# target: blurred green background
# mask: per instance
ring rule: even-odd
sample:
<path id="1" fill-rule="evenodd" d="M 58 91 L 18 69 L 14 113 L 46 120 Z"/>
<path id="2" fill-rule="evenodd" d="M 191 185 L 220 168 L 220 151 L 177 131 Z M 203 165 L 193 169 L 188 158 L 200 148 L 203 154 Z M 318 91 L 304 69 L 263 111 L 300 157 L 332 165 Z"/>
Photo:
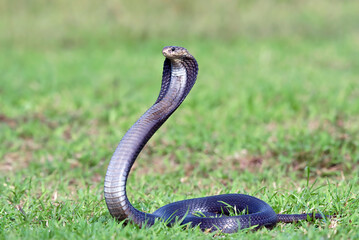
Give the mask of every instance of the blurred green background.
<path id="1" fill-rule="evenodd" d="M 119 45 L 123 41 L 130 40 L 139 42 L 151 39 L 167 43 L 173 41 L 179 42 L 193 40 L 210 40 L 232 41 L 240 38 L 251 39 L 271 39 L 286 38 L 293 39 L 332 40 L 340 38 L 351 38 L 358 42 L 359 17 L 358 13 L 359 3 L 355 1 L 321 0 L 314 1 L 304 0 L 295 0 L 239 1 L 229 0 L 224 2 L 211 0 L 205 1 L 173 0 L 175 1 L 158 0 L 118 1 L 112 0 L 98 1 L 86 0 L 70 1 L 21 0 L 11 1 L 1 1 L 1 36 L 2 46 L 33 47 L 46 47 L 55 46 L 72 47 L 90 43 L 105 44 L 114 44 Z"/>
<path id="2" fill-rule="evenodd" d="M 161 51 L 164 46 L 175 45 L 186 47 L 199 63 L 198 80 L 187 100 L 151 140 L 133 169 L 128 182 L 128 194 L 135 207 L 150 213 L 164 204 L 183 199 L 223 193 L 238 192 L 257 196 L 268 202 L 276 212 L 291 213 L 318 211 L 343 214 L 336 223 L 281 225 L 272 231 L 243 232 L 231 237 L 288 239 L 319 238 L 356 238 L 358 225 L 359 101 L 359 1 L 340 0 L 194 1 L 185 0 L 89 1 L 1 0 L 0 8 L 0 238 L 120 238 L 142 238 L 150 236 L 166 239 L 170 236 L 179 239 L 210 237 L 196 230 L 169 229 L 161 225 L 141 231 L 132 225 L 120 226 L 109 216 L 103 197 L 103 181 L 109 160 L 117 144 L 125 132 L 156 99 L 159 90 L 163 60 Z"/>

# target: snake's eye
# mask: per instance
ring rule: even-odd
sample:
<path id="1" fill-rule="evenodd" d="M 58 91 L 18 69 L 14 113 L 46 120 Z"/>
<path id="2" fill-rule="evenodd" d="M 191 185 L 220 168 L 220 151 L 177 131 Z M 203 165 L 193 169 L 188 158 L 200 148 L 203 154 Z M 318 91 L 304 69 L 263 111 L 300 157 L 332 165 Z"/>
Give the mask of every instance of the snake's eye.
<path id="1" fill-rule="evenodd" d="M 171 51 L 175 51 L 175 47 L 173 47 L 172 46 Z"/>

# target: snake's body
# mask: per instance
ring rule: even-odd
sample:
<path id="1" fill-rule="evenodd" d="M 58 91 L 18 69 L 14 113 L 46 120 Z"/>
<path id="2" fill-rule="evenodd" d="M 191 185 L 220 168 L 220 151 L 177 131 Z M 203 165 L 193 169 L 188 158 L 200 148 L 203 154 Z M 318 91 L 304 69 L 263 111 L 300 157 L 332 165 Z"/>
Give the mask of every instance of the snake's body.
<path id="1" fill-rule="evenodd" d="M 242 194 L 227 194 L 179 201 L 161 207 L 152 214 L 142 212 L 134 208 L 129 201 L 126 194 L 126 183 L 131 168 L 139 153 L 150 138 L 179 106 L 187 95 L 196 81 L 198 70 L 198 66 L 194 57 L 185 49 L 181 47 L 164 47 L 163 54 L 166 58 L 164 63 L 161 90 L 155 104 L 147 110 L 127 132 L 122 139 L 112 157 L 106 174 L 104 190 L 106 203 L 111 215 L 119 220 L 129 219 L 140 226 L 152 226 L 157 218 L 163 220 L 170 225 L 176 221 L 193 226 L 198 226 L 202 229 L 219 230 L 226 233 L 231 233 L 252 226 L 263 226 L 270 227 L 275 225 L 278 221 L 289 222 L 308 219 L 308 217 L 323 218 L 318 214 L 314 215 L 310 214 L 282 215 L 278 214 L 265 202 L 254 197 Z M 230 216 L 231 210 L 228 205 L 241 212 L 245 210 L 247 214 L 234 216 Z M 201 212 L 203 217 L 196 215 L 197 212 Z"/>

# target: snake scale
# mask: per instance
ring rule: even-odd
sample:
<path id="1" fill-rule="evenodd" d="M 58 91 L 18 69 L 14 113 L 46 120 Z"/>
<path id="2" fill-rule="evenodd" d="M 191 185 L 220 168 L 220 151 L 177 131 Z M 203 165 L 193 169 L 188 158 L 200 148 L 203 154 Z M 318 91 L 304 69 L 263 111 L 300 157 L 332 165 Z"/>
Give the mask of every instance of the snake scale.
<path id="1" fill-rule="evenodd" d="M 252 196 L 241 194 L 226 194 L 207 197 L 190 199 L 171 203 L 160 208 L 151 214 L 139 211 L 131 205 L 126 194 L 126 183 L 131 168 L 140 152 L 151 137 L 181 104 L 192 88 L 196 80 L 198 71 L 198 64 L 194 57 L 183 47 L 168 46 L 163 48 L 162 52 L 165 57 L 160 94 L 156 101 L 137 121 L 127 132 L 123 137 L 113 155 L 109 164 L 105 178 L 104 189 L 105 200 L 110 213 L 115 218 L 121 221 L 127 219 L 140 226 L 152 226 L 156 220 L 164 220 L 170 227 L 175 221 L 192 226 L 199 226 L 201 230 L 220 231 L 227 233 L 232 233 L 244 228 L 254 226 L 258 228 L 262 226 L 271 227 L 278 222 L 291 222 L 313 218 L 321 219 L 325 216 L 318 214 L 296 214 L 290 215 L 278 214 L 265 202 Z M 229 205 L 241 212 L 245 210 L 247 214 L 232 216 Z M 200 211 L 202 216 L 195 215 Z"/>

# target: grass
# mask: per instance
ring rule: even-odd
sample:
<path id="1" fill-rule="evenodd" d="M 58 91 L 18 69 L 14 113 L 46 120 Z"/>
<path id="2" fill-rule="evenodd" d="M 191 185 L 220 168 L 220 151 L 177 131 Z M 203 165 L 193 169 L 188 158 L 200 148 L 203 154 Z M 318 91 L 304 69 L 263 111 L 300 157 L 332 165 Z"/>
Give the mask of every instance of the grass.
<path id="1" fill-rule="evenodd" d="M 145 11 L 127 0 L 120 3 L 109 1 L 99 7 L 92 1 L 54 2 L 49 5 L 39 1 L 3 1 L 0 25 L 1 52 L 0 61 L 0 239 L 90 239 L 127 238 L 186 239 L 215 237 L 257 239 L 327 239 L 358 239 L 358 182 L 359 143 L 358 139 L 359 95 L 357 79 L 359 75 L 357 16 L 358 3 L 335 1 L 328 4 L 321 0 L 312 5 L 309 1 L 300 1 L 241 2 L 239 8 L 233 0 L 226 7 L 212 1 L 207 4 L 208 11 L 200 10 L 203 3 L 175 2 L 164 8 L 162 1 L 152 1 L 161 11 Z M 135 207 L 150 213 L 163 205 L 179 200 L 223 193 L 246 193 L 262 199 L 270 204 L 277 213 L 319 212 L 339 215 L 335 220 L 278 224 L 274 229 L 246 230 L 230 235 L 215 233 L 203 233 L 198 229 L 184 229 L 178 225 L 168 229 L 161 221 L 151 228 L 139 229 L 136 225 L 119 223 L 113 220 L 109 214 L 103 198 L 103 182 L 108 162 L 117 144 L 125 132 L 156 99 L 160 84 L 163 59 L 161 47 L 172 44 L 187 47 L 198 61 L 200 70 L 197 82 L 185 102 L 151 140 L 136 163 L 128 181 L 128 194 Z M 179 21 L 185 12 L 193 23 Z M 234 15 L 235 6 L 244 14 Z"/>

